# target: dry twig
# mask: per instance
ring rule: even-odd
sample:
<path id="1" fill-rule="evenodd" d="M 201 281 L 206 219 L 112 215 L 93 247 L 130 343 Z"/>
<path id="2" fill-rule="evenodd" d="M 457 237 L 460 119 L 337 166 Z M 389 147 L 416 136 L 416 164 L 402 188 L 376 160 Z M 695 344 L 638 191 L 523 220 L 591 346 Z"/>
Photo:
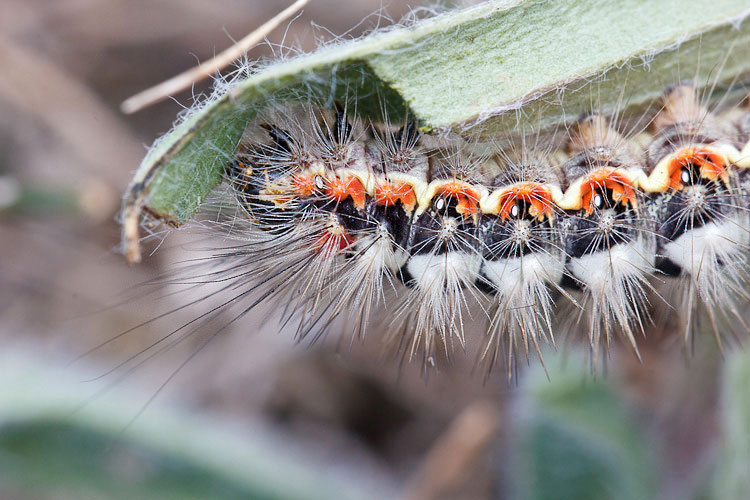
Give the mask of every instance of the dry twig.
<path id="1" fill-rule="evenodd" d="M 297 0 L 297 1 L 236 43 L 211 59 L 155 86 L 145 90 L 125 100 L 121 105 L 121 110 L 127 114 L 131 114 L 184 90 L 224 68 L 240 57 L 282 23 L 296 13 L 306 4 L 309 0 Z"/>

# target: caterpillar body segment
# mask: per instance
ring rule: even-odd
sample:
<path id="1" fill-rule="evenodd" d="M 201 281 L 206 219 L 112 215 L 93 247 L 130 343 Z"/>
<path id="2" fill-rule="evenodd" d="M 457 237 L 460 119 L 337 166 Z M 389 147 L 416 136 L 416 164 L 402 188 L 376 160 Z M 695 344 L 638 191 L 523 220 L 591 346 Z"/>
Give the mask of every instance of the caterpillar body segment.
<path id="1" fill-rule="evenodd" d="M 476 282 L 482 262 L 481 242 L 478 236 L 479 206 L 481 198 L 485 195 L 479 161 L 466 157 L 459 152 L 448 151 L 435 153 L 430 157 L 427 188 L 423 192 L 411 223 L 406 248 L 410 256 L 401 274 L 405 283 L 410 289 L 397 314 L 413 316 L 409 321 L 413 325 L 414 335 L 410 353 L 414 354 L 420 341 L 428 359 L 437 340 L 444 345 L 454 341 L 464 345 L 464 314 L 469 308 L 469 301 L 479 296 Z"/>
<path id="2" fill-rule="evenodd" d="M 622 136 L 611 127 L 605 118 L 596 113 L 579 120 L 571 136 L 569 147 L 571 158 L 561 167 L 569 188 L 556 204 L 565 210 L 562 225 L 567 256 L 567 272 L 581 291 L 582 311 L 595 367 L 602 337 L 608 346 L 613 333 L 621 331 L 637 352 L 636 333 L 643 332 L 643 321 L 647 316 L 649 278 L 653 272 L 655 256 L 655 239 L 650 222 L 642 212 L 643 199 L 638 187 L 644 174 L 638 156 L 631 151 L 629 145 Z"/>
<path id="3" fill-rule="evenodd" d="M 559 183 L 548 165 L 539 166 L 533 163 L 507 162 L 504 171 L 490 182 L 491 193 L 481 203 L 482 214 L 479 225 L 479 232 L 483 245 L 483 261 L 481 269 L 480 283 L 491 297 L 489 310 L 490 320 L 487 341 L 482 354 L 490 368 L 503 353 L 508 376 L 512 373 L 514 355 L 519 352 L 527 357 L 532 350 L 542 359 L 540 342 L 554 343 L 553 318 L 554 304 L 552 295 L 562 280 L 565 267 L 565 252 L 559 225 L 559 214 L 553 200 L 561 196 Z"/>
<path id="4" fill-rule="evenodd" d="M 680 285 L 668 284 L 672 291 L 670 303 L 685 313 L 682 319 L 685 337 L 698 328 L 695 323 L 699 310 L 705 309 L 717 341 L 721 345 L 718 317 L 730 317 L 741 322 L 736 303 L 737 297 L 746 297 L 747 271 L 746 249 L 750 240 L 748 210 L 742 206 L 741 170 L 736 163 L 741 160 L 736 141 L 738 134 L 699 103 L 695 90 L 691 85 L 680 85 L 665 94 L 664 107 L 655 120 L 655 138 L 646 150 L 648 179 L 642 185 L 647 192 L 650 215 L 657 223 L 657 267 L 661 273 L 679 279 Z"/>
<path id="5" fill-rule="evenodd" d="M 289 319 L 298 319 L 298 337 L 303 338 L 311 332 L 321 332 L 344 311 L 356 317 L 354 332 L 361 332 L 372 308 L 383 295 L 383 278 L 398 269 L 399 257 L 392 242 L 394 236 L 379 220 L 370 200 L 369 189 L 380 156 L 361 138 L 364 134 L 362 123 L 350 124 L 343 112 L 338 110 L 332 124 L 321 118 L 312 119 L 312 132 L 300 127 L 281 128 L 275 125 L 264 125 L 271 142 L 259 146 L 241 147 L 228 176 L 251 222 L 249 235 L 270 240 L 258 255 L 265 255 L 263 264 L 288 261 L 286 255 L 296 244 L 307 266 L 285 286 L 268 290 L 270 294 L 284 298 Z M 349 306 L 355 302 L 361 306 L 353 312 Z M 305 237 L 293 238 L 300 231 Z M 270 265 L 269 274 L 276 267 Z"/>

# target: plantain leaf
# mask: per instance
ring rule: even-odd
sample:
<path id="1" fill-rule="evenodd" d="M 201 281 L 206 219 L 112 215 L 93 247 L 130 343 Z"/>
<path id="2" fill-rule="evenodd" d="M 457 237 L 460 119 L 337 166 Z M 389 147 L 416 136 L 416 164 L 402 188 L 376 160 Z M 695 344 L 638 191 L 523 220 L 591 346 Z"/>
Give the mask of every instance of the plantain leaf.
<path id="1" fill-rule="evenodd" d="M 125 216 L 137 217 L 141 207 L 176 226 L 189 220 L 210 191 L 220 182 L 223 165 L 232 155 L 247 122 L 271 100 L 317 98 L 316 102 L 347 101 L 362 115 L 378 120 L 384 108 L 392 121 L 403 117 L 406 112 L 418 120 L 424 130 L 450 129 L 464 133 L 470 128 L 486 137 L 507 137 L 528 125 L 543 131 L 568 122 L 595 105 L 605 112 L 640 113 L 666 86 L 689 77 L 699 85 L 731 83 L 749 72 L 750 23 L 744 20 L 750 10 L 745 0 L 520 0 L 489 2 L 369 36 L 362 39 L 323 48 L 314 53 L 271 65 L 232 86 L 230 91 L 215 96 L 156 143 L 137 172 L 125 200 Z"/>
<path id="2" fill-rule="evenodd" d="M 269 427 L 246 422 L 242 424 L 207 414 L 193 414 L 154 405 L 141 414 L 142 394 L 108 386 L 96 388 L 79 381 L 87 375 L 64 370 L 52 363 L 41 366 L 37 360 L 15 351 L 0 352 L 0 498 L 175 499 L 225 498 L 230 499 L 362 499 L 381 498 L 380 494 L 369 493 L 366 486 L 322 463 L 304 449 L 282 438 Z"/>
<path id="3" fill-rule="evenodd" d="M 721 409 L 722 445 L 720 449 L 715 475 L 713 499 L 734 500 L 746 499 L 750 490 L 750 390 L 750 350 L 746 349 L 731 352 L 724 370 L 723 393 Z"/>
<path id="4" fill-rule="evenodd" d="M 549 381 L 537 368 L 531 378 L 519 421 L 519 442 L 516 450 L 517 468 L 513 475 L 519 498 L 554 500 L 613 500 L 646 499 L 655 497 L 654 451 L 647 446 L 644 435 L 628 413 L 623 402 L 607 382 L 594 380 L 588 375 L 557 368 L 558 358 L 550 365 L 554 368 Z"/>

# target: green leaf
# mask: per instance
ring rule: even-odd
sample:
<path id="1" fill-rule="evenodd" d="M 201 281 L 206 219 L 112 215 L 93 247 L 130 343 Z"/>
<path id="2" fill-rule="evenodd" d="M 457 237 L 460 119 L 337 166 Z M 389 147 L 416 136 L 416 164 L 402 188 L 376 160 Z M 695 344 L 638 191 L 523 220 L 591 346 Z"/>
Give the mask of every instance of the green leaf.
<path id="1" fill-rule="evenodd" d="M 0 477 L 5 486 L 15 486 L 26 493 L 47 494 L 53 491 L 74 498 L 97 498 L 124 499 L 140 498 L 161 499 L 194 499 L 211 498 L 234 499 L 283 499 L 283 494 L 266 490 L 261 486 L 254 488 L 232 481 L 213 471 L 169 454 L 162 453 L 156 448 L 141 445 L 92 429 L 57 420 L 33 420 L 0 425 Z"/>
<path id="2" fill-rule="evenodd" d="M 549 380 L 537 373 L 528 386 L 529 392 L 519 420 L 520 438 L 517 450 L 517 466 L 513 474 L 520 498 L 554 500 L 621 500 L 654 498 L 655 482 L 652 451 L 646 445 L 645 438 L 612 388 L 605 381 L 597 381 L 577 371 L 554 369 Z"/>
<path id="3" fill-rule="evenodd" d="M 156 402 L 140 414 L 142 399 L 123 389 L 114 387 L 92 399 L 102 389 L 79 381 L 84 375 L 47 364 L 43 369 L 37 359 L 32 360 L 8 350 L 0 355 L 0 496 L 14 490 L 22 498 L 190 499 L 215 498 L 300 500 L 337 498 L 367 500 L 375 497 L 360 485 L 350 482 L 289 441 L 282 439 L 267 428 L 249 422 L 243 425 L 208 415 L 190 414 L 162 407 Z"/>
<path id="4" fill-rule="evenodd" d="M 220 182 L 223 165 L 230 159 L 246 124 L 268 101 L 314 97 L 318 102 L 347 101 L 362 115 L 377 119 L 386 102 L 390 120 L 397 120 L 408 111 L 425 129 L 452 129 L 465 132 L 469 126 L 487 136 L 505 138 L 516 131 L 519 124 L 545 130 L 569 121 L 595 105 L 607 113 L 623 107 L 622 114 L 641 112 L 666 86 L 689 77 L 701 85 L 730 83 L 750 70 L 746 49 L 750 44 L 750 22 L 744 21 L 749 9 L 744 0 L 519 0 L 490 2 L 356 40 L 324 48 L 312 54 L 275 64 L 235 84 L 230 92 L 214 98 L 159 141 L 144 160 L 131 185 L 126 200 L 126 215 L 134 216 L 141 207 L 176 226 L 189 220 L 210 191 Z"/>
<path id="5" fill-rule="evenodd" d="M 714 494 L 713 498 L 725 500 L 739 500 L 748 498 L 750 490 L 750 389 L 750 350 L 745 349 L 731 352 L 725 366 L 721 411 L 722 445 L 720 449 L 718 462 L 715 472 Z"/>

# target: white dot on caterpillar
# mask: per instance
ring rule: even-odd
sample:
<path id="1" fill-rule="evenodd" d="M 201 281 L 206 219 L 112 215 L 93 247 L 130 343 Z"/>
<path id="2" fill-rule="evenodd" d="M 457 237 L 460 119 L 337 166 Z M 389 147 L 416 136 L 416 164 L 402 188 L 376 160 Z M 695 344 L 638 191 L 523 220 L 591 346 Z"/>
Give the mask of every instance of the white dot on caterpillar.
<path id="1" fill-rule="evenodd" d="M 519 209 L 517 205 L 513 205 L 513 206 L 511 209 L 511 216 L 514 217 L 518 217 L 519 213 Z"/>
<path id="2" fill-rule="evenodd" d="M 325 185 L 325 181 L 322 176 L 316 175 L 314 181 L 316 188 L 320 189 L 320 190 L 324 189 Z"/>
<path id="3" fill-rule="evenodd" d="M 439 198 L 436 202 L 436 209 L 440 211 L 444 209 L 445 205 L 445 200 L 441 198 Z"/>
<path id="4" fill-rule="evenodd" d="M 683 184 L 688 184 L 690 180 L 690 175 L 687 169 L 683 169 L 681 176 L 681 181 L 682 179 Z"/>
<path id="5" fill-rule="evenodd" d="M 695 210 L 699 209 L 704 206 L 705 202 L 705 196 L 704 189 L 692 188 L 687 200 L 688 206 L 691 210 Z"/>
<path id="6" fill-rule="evenodd" d="M 515 239 L 517 244 L 520 245 L 529 240 L 531 236 L 531 232 L 528 224 L 526 221 L 522 221 L 516 228 L 515 233 Z"/>
<path id="7" fill-rule="evenodd" d="M 615 219 L 611 213 L 607 213 L 602 216 L 600 223 L 600 227 L 603 232 L 607 233 L 613 230 L 615 226 Z"/>
<path id="8" fill-rule="evenodd" d="M 326 228 L 331 235 L 336 236 L 342 236 L 346 234 L 346 229 L 341 223 L 336 215 L 330 214 L 328 217 Z"/>
<path id="9" fill-rule="evenodd" d="M 458 226 L 456 221 L 452 219 L 447 219 L 443 224 L 440 234 L 440 239 L 444 241 L 452 239 L 454 234 L 457 230 Z"/>
<path id="10" fill-rule="evenodd" d="M 597 208 L 601 208 L 603 204 L 603 200 L 601 195 L 597 193 L 594 199 L 594 203 Z"/>

